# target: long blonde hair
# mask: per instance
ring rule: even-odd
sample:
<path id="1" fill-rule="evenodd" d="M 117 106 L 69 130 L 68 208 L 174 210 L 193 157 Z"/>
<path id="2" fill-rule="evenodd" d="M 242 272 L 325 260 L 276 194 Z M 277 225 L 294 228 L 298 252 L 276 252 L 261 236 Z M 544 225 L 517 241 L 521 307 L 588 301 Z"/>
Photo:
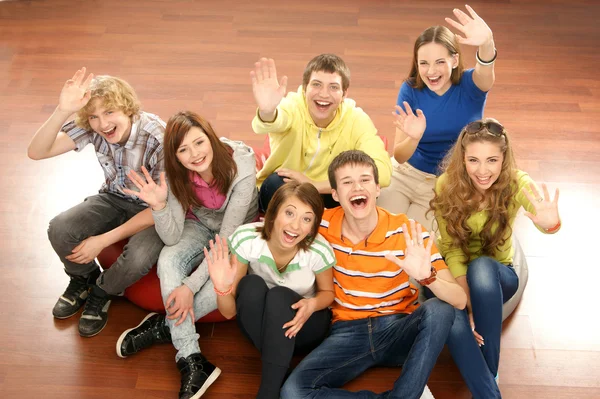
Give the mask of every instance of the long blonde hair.
<path id="1" fill-rule="evenodd" d="M 435 212 L 436 218 L 443 218 L 446 222 L 447 232 L 452 239 L 452 245 L 461 249 L 466 256 L 470 258 L 469 244 L 471 231 L 466 222 L 472 214 L 481 210 L 488 211 L 489 216 L 480 234 L 482 245 L 482 255 L 493 256 L 497 249 L 503 245 L 513 232 L 510 224 L 511 204 L 517 188 L 516 171 L 516 164 L 509 137 L 504 127 L 501 134 L 496 134 L 489 131 L 489 123 L 501 124 L 490 117 L 482 120 L 473 122 L 465 127 L 461 132 L 456 143 L 443 160 L 442 169 L 446 176 L 445 184 L 430 202 L 430 209 Z M 465 164 L 465 147 L 476 142 L 488 142 L 498 145 L 504 156 L 501 171 L 497 179 L 485 193 L 483 197 L 483 204 L 478 200 L 480 196 L 467 172 Z M 473 133 L 468 131 L 468 127 L 478 123 L 483 124 L 482 130 Z"/>

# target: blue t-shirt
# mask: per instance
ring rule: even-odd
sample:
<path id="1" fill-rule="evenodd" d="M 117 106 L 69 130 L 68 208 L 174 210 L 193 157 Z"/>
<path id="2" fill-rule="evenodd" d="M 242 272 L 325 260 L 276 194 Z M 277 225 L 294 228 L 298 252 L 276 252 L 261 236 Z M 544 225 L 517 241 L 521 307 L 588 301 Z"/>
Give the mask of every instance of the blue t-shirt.
<path id="1" fill-rule="evenodd" d="M 417 108 L 422 110 L 427 120 L 427 127 L 414 153 L 408 161 L 409 164 L 419 170 L 432 174 L 438 174 L 438 165 L 455 142 L 462 129 L 470 122 L 482 119 L 487 93 L 480 90 L 473 81 L 473 75 L 474 69 L 469 69 L 464 71 L 460 82 L 456 85 L 452 85 L 447 92 L 440 96 L 434 93 L 426 86 L 422 89 L 414 89 L 406 82 L 402 83 L 396 104 L 403 106 L 403 101 L 407 101 L 415 113 Z"/>

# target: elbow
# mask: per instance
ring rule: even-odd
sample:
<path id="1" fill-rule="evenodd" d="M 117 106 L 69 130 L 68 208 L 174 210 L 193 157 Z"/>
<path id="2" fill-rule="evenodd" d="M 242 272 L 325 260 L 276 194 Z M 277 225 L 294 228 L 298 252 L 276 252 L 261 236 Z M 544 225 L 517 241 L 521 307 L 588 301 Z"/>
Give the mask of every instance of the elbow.
<path id="1" fill-rule="evenodd" d="M 44 157 L 34 151 L 30 148 L 28 148 L 27 153 L 28 158 L 29 158 L 32 160 L 40 160 L 44 158 Z"/>
<path id="2" fill-rule="evenodd" d="M 231 311 L 225 311 L 219 310 L 222 316 L 229 320 L 233 319 L 236 315 L 236 311 L 235 310 Z"/>
<path id="3" fill-rule="evenodd" d="M 454 306 L 455 308 L 459 310 L 463 310 L 466 308 L 467 302 L 467 296 L 463 289 L 462 295 L 460 296 L 460 300 Z"/>

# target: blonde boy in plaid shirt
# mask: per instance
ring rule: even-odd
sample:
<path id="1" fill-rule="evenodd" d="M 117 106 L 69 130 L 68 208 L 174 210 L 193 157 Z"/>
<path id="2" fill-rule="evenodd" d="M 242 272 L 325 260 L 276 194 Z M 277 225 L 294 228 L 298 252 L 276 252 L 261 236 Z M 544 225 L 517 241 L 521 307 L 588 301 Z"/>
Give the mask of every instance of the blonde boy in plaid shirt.
<path id="1" fill-rule="evenodd" d="M 140 111 L 140 104 L 134 91 L 128 83 L 116 77 L 86 75 L 86 70 L 82 68 L 66 82 L 60 94 L 58 106 L 50 117 L 36 132 L 28 148 L 28 156 L 35 160 L 51 158 L 72 150 L 80 151 L 88 144 L 93 144 L 99 162 L 106 178 L 98 194 L 88 197 L 80 204 L 60 214 L 51 220 L 48 230 L 49 239 L 70 278 L 69 284 L 53 308 L 54 318 L 63 319 L 73 316 L 85 304 L 79 323 L 80 336 L 90 337 L 99 333 L 106 325 L 111 295 L 118 295 L 146 274 L 156 262 L 163 244 L 155 230 L 151 211 L 145 203 L 136 197 L 125 194 L 123 188 L 137 191 L 136 187 L 126 176 L 131 171 L 135 171 L 164 184 L 163 139 L 165 124 L 158 116 Z M 94 258 L 106 247 L 125 238 L 130 238 L 122 254 L 109 269 L 101 272 Z M 74 112 L 76 116 L 74 121 L 67 122 Z"/>

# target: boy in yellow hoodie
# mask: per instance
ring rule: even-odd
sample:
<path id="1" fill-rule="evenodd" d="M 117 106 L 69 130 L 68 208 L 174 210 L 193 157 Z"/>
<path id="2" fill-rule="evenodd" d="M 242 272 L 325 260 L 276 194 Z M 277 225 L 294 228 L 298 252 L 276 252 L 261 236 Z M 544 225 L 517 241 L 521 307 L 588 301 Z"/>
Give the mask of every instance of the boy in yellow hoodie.
<path id="1" fill-rule="evenodd" d="M 350 71 L 342 59 L 334 54 L 322 54 L 312 59 L 305 68 L 302 85 L 297 92 L 289 92 L 285 97 L 287 82 L 286 75 L 278 82 L 274 59 L 260 58 L 251 74 L 254 96 L 258 106 L 257 114 L 252 122 L 253 131 L 258 134 L 269 133 L 271 153 L 257 175 L 257 183 L 260 188 L 260 209 L 265 211 L 274 192 L 287 181 L 309 182 L 316 186 L 323 197 L 327 208 L 338 206 L 331 196 L 331 187 L 328 181 L 327 171 L 330 163 L 340 153 L 347 150 L 362 150 L 373 158 L 379 170 L 380 183 L 382 187 L 389 186 L 392 169 L 389 156 L 370 117 L 351 99 L 346 97 L 350 81 Z"/>

